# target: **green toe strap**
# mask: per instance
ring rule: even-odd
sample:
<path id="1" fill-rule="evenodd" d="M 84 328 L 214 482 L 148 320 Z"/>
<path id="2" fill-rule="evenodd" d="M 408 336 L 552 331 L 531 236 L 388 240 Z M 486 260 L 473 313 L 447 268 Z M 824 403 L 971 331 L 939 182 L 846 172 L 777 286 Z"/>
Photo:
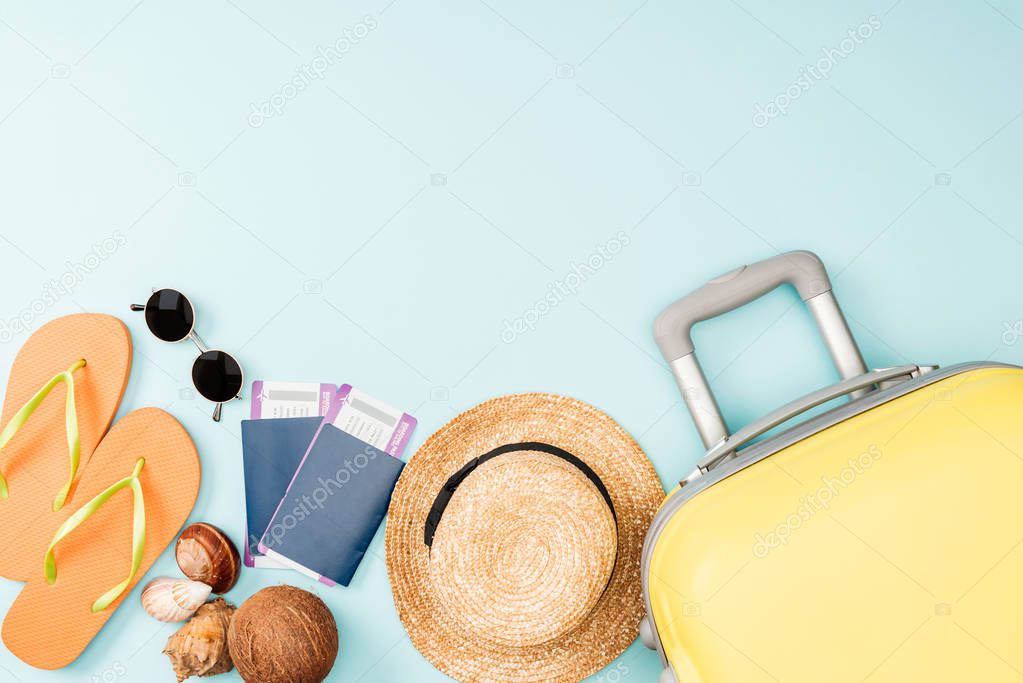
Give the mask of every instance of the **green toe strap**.
<path id="1" fill-rule="evenodd" d="M 58 510 L 63 506 L 78 469 L 80 457 L 80 438 L 75 403 L 73 373 L 87 364 L 83 359 L 78 361 L 67 370 L 55 376 L 34 395 L 13 417 L 0 434 L 0 450 L 2 450 L 57 384 L 64 383 L 67 387 L 65 414 L 66 431 L 70 460 L 70 471 L 69 478 L 54 500 L 53 509 Z M 0 499 L 7 499 L 9 491 L 5 478 L 0 472 Z"/>
<path id="2" fill-rule="evenodd" d="M 101 507 L 105 502 L 122 489 L 130 487 L 133 493 L 133 515 L 132 560 L 130 572 L 127 578 L 116 585 L 95 601 L 91 608 L 94 613 L 105 609 L 120 596 L 131 583 L 140 568 L 143 556 L 146 534 L 145 509 L 142 489 L 139 477 L 145 461 L 139 458 L 131 475 L 115 483 L 95 497 L 66 520 L 57 531 L 47 550 L 44 562 L 44 571 L 47 582 L 51 585 L 56 581 L 57 574 L 53 548 L 64 538 Z"/>

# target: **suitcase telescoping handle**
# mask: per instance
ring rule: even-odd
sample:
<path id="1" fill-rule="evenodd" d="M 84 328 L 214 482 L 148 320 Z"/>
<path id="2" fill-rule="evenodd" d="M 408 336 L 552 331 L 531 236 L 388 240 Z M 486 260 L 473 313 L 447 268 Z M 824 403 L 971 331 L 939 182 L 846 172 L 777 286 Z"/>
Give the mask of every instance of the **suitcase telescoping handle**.
<path id="1" fill-rule="evenodd" d="M 811 311 L 835 365 L 844 380 L 866 373 L 865 364 L 843 314 L 831 290 L 831 284 L 825 268 L 818 256 L 808 251 L 792 251 L 749 265 L 743 266 L 711 280 L 697 290 L 673 303 L 658 316 L 653 329 L 657 343 L 672 370 L 704 445 L 709 449 L 729 435 L 727 426 L 695 354 L 690 330 L 694 324 L 736 309 L 757 299 L 783 284 L 791 284 Z"/>

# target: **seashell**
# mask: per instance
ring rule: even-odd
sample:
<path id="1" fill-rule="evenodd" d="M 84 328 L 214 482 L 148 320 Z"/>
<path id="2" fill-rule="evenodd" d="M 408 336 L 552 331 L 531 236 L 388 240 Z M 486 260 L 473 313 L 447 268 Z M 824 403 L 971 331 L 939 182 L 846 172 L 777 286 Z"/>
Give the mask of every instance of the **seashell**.
<path id="1" fill-rule="evenodd" d="M 163 652 L 170 658 L 178 683 L 181 683 L 192 676 L 207 677 L 227 672 L 234 668 L 228 648 L 228 629 L 236 607 L 225 602 L 223 598 L 219 598 L 202 606 L 191 619 L 169 638 Z"/>
<path id="2" fill-rule="evenodd" d="M 190 579 L 210 585 L 214 594 L 223 594 L 230 590 L 238 580 L 240 571 L 240 557 L 237 549 L 224 532 L 212 525 L 205 523 L 195 523 L 186 528 L 177 541 L 175 553 L 179 568 Z"/>
<path id="3" fill-rule="evenodd" d="M 149 582 L 143 590 L 141 596 L 142 606 L 149 615 L 163 622 L 181 622 L 192 616 L 205 602 L 212 590 L 209 585 L 196 581 L 166 577 L 160 577 Z"/>

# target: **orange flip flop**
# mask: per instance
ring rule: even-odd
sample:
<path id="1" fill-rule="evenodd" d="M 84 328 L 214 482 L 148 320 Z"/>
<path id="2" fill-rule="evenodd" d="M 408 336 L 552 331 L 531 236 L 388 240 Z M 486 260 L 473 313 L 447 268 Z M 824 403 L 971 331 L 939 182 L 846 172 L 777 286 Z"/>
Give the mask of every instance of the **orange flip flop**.
<path id="1" fill-rule="evenodd" d="M 28 338 L 16 356 L 8 381 L 0 423 L 0 535 L 10 547 L 17 547 L 26 528 L 40 517 L 54 518 L 54 509 L 65 505 L 77 474 L 82 470 L 112 422 L 124 393 L 131 367 L 132 351 L 130 335 L 125 325 L 113 316 L 97 314 L 78 314 L 61 317 L 42 326 Z M 15 552 L 0 554 L 0 577 L 27 581 L 28 577 Z"/>
<path id="2" fill-rule="evenodd" d="M 200 484 L 200 465 L 196 449 L 184 428 L 169 414 L 155 407 L 136 410 L 118 421 L 99 445 L 75 490 L 74 500 L 52 519 L 41 520 L 26 530 L 23 553 L 36 559 L 36 571 L 7 613 L 2 628 L 2 639 L 10 651 L 21 660 L 39 669 L 57 669 L 74 662 L 178 532 L 194 507 Z"/>

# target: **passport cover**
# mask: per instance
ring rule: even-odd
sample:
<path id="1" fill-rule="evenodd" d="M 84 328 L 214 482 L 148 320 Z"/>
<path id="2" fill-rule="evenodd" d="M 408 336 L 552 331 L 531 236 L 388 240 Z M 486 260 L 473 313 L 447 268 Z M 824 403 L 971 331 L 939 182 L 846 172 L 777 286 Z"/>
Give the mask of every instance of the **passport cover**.
<path id="1" fill-rule="evenodd" d="M 324 421 L 307 452 L 265 531 L 257 548 L 268 557 L 315 576 L 324 584 L 348 586 L 387 511 L 393 489 L 404 466 L 402 461 Z"/>
<path id="2" fill-rule="evenodd" d="M 255 567 L 263 554 L 258 549 L 259 540 L 269 525 L 273 516 L 322 422 L 322 418 L 318 416 L 308 417 L 246 420 L 241 421 L 242 445 L 246 514 L 246 538 L 244 561 L 246 566 Z"/>

